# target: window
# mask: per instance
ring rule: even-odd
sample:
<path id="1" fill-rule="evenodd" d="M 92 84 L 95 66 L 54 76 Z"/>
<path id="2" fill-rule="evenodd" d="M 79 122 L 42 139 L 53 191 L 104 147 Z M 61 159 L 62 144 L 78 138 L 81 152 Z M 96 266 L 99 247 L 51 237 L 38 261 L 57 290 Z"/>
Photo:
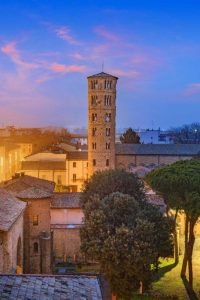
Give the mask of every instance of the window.
<path id="1" fill-rule="evenodd" d="M 108 122 L 112 121 L 111 120 L 111 113 L 106 113 L 105 117 L 105 121 Z"/>
<path id="2" fill-rule="evenodd" d="M 93 123 L 95 121 L 97 121 L 97 115 L 98 114 L 94 113 L 92 115 L 92 119 Z"/>
<path id="3" fill-rule="evenodd" d="M 73 162 L 73 168 L 76 168 L 76 162 Z"/>
<path id="4" fill-rule="evenodd" d="M 108 80 L 105 80 L 104 84 L 104 88 L 107 89 L 111 89 L 112 87 L 112 81 Z"/>
<path id="5" fill-rule="evenodd" d="M 111 95 L 105 95 L 104 98 L 104 105 L 107 106 L 111 106 Z"/>
<path id="6" fill-rule="evenodd" d="M 76 182 L 76 174 L 73 174 L 73 182 Z"/>
<path id="7" fill-rule="evenodd" d="M 96 128 L 92 128 L 92 135 L 95 136 L 96 134 Z"/>
<path id="8" fill-rule="evenodd" d="M 62 184 L 62 179 L 61 175 L 57 175 L 57 184 L 60 185 Z"/>
<path id="9" fill-rule="evenodd" d="M 107 150 L 110 149 L 110 143 L 106 143 L 106 148 Z"/>
<path id="10" fill-rule="evenodd" d="M 34 253 L 38 253 L 39 249 L 38 244 L 36 241 L 33 245 L 33 249 Z"/>
<path id="11" fill-rule="evenodd" d="M 92 149 L 95 150 L 96 148 L 96 143 L 92 143 Z"/>
<path id="12" fill-rule="evenodd" d="M 111 130 L 110 132 L 110 128 L 106 128 L 106 136 L 110 136 Z"/>
<path id="13" fill-rule="evenodd" d="M 37 226 L 38 224 L 38 215 L 34 215 L 33 218 L 33 226 Z"/>
<path id="14" fill-rule="evenodd" d="M 109 166 L 109 159 L 106 159 L 106 166 Z"/>
<path id="15" fill-rule="evenodd" d="M 93 159 L 93 166 L 96 166 L 96 159 Z"/>
<path id="16" fill-rule="evenodd" d="M 98 101 L 98 96 L 96 95 L 92 95 L 91 98 L 91 105 L 97 105 Z"/>
<path id="17" fill-rule="evenodd" d="M 97 89 L 98 87 L 98 81 L 96 80 L 92 80 L 91 83 L 91 89 Z"/>

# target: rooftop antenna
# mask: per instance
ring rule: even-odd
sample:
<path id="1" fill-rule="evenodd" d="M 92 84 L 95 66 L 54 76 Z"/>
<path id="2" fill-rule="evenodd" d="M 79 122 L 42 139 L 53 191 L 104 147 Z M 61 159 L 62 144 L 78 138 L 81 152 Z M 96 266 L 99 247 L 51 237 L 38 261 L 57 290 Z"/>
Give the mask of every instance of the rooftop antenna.
<path id="1" fill-rule="evenodd" d="M 104 60 L 102 63 L 102 72 L 104 72 Z"/>

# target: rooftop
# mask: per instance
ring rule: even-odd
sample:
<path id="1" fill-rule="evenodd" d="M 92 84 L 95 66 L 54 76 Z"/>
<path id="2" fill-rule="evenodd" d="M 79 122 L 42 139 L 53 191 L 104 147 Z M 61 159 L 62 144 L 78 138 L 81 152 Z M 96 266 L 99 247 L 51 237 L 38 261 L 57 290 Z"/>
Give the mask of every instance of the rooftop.
<path id="1" fill-rule="evenodd" d="M 54 189 L 55 183 L 47 180 L 34 177 L 26 175 L 20 174 L 19 173 L 16 177 L 8 181 L 2 183 L 1 186 L 2 187 L 8 191 L 10 191 L 14 193 L 15 194 L 17 194 L 28 189 L 32 187 L 44 190 L 46 190 L 51 193 L 53 193 Z"/>
<path id="2" fill-rule="evenodd" d="M 112 77 L 116 79 L 118 79 L 118 77 L 112 75 L 104 72 L 101 72 L 87 77 L 87 78 L 98 77 Z"/>
<path id="3" fill-rule="evenodd" d="M 35 275 L 0 275 L 0 298 L 5 300 L 10 299 L 14 299 L 29 300 L 27 299 L 55 300 L 59 299 L 66 300 L 102 300 L 101 292 L 98 280 L 96 276 L 76 275 L 59 276 Z"/>
<path id="4" fill-rule="evenodd" d="M 1 188 L 0 189 L 0 230 L 3 231 L 8 231 L 12 226 L 24 210 L 26 206 L 26 204 L 22 201 L 19 200 L 10 193 Z"/>
<path id="5" fill-rule="evenodd" d="M 80 208 L 80 199 L 81 193 L 75 192 L 77 193 L 54 193 L 51 199 L 51 207 L 54 208 Z"/>
<path id="6" fill-rule="evenodd" d="M 119 155 L 170 155 L 193 156 L 199 153 L 200 151 L 200 144 L 116 144 L 116 154 Z"/>
<path id="7" fill-rule="evenodd" d="M 52 196 L 52 192 L 49 191 L 45 189 L 41 188 L 34 187 L 30 187 L 26 189 L 15 194 L 16 197 L 22 199 L 39 199 L 50 198 Z"/>
<path id="8" fill-rule="evenodd" d="M 30 162 L 37 161 L 50 161 L 54 162 L 54 161 L 58 162 L 61 161 L 65 161 L 66 159 L 66 155 L 64 154 L 58 154 L 46 152 L 42 152 L 32 155 L 26 157 L 25 160 L 28 161 L 32 161 Z"/>

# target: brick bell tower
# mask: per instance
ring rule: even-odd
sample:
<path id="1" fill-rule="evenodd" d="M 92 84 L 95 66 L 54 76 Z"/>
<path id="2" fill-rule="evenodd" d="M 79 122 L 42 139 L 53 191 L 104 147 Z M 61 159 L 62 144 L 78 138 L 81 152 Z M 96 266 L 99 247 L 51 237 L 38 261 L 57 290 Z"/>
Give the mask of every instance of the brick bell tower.
<path id="1" fill-rule="evenodd" d="M 118 78 L 114 76 L 101 72 L 101 73 L 94 75 L 88 77 L 88 145 L 88 171 L 89 177 L 95 172 L 99 170 L 114 169 L 115 167 L 115 138 L 116 116 L 116 86 Z"/>

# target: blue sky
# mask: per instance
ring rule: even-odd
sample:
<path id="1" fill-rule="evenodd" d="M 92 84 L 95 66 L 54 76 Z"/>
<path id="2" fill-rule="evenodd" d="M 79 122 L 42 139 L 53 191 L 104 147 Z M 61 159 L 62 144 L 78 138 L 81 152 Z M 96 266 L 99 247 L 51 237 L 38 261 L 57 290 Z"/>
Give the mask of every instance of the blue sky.
<path id="1" fill-rule="evenodd" d="M 142 128 L 160 127 L 164 129 L 174 126 L 199 121 L 200 109 L 200 0 L 122 0 L 118 1 L 80 0 L 69 1 L 65 0 L 1 0 L 0 5 L 0 108 L 0 125 L 33 126 L 44 126 L 87 127 L 87 76 L 100 72 L 104 62 L 104 71 L 119 77 L 117 99 L 117 128 L 123 128 L 127 127 Z"/>

